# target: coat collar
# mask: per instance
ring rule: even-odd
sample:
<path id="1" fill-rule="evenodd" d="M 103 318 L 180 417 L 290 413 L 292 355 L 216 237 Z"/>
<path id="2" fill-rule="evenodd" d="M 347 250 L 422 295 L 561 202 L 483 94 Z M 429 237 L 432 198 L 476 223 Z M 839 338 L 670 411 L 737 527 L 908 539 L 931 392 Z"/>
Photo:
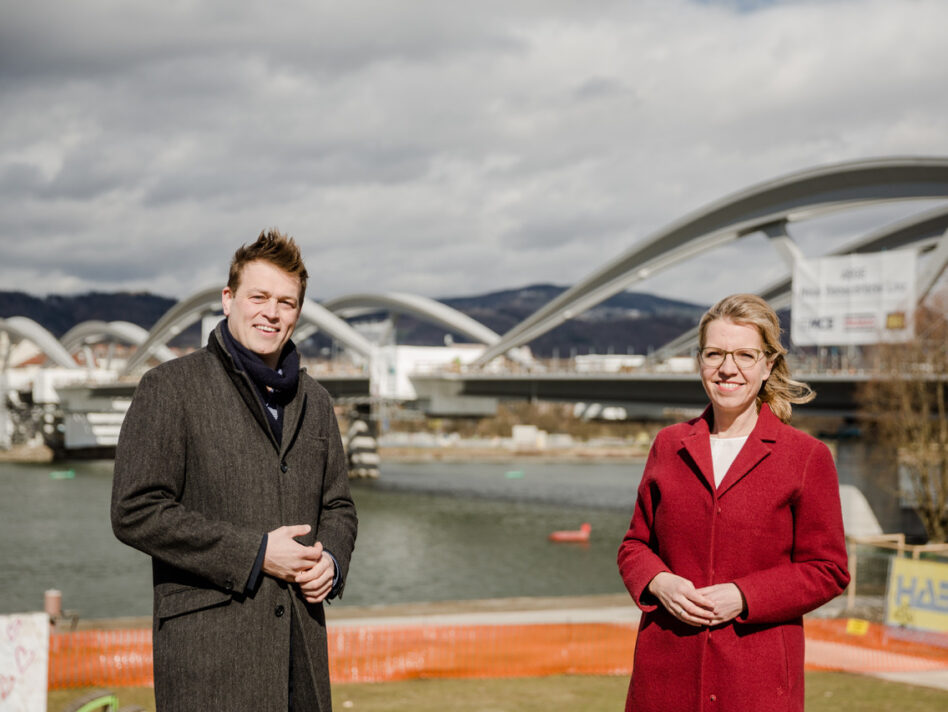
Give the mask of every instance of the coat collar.
<path id="1" fill-rule="evenodd" d="M 264 407 L 249 377 L 239 369 L 229 351 L 224 345 L 220 330 L 225 327 L 222 320 L 209 337 L 207 347 L 221 362 L 227 374 L 254 418 L 267 435 L 275 449 L 284 457 L 296 438 L 305 410 L 305 391 L 298 383 L 295 397 L 286 404 L 284 412 L 283 435 L 280 443 L 277 442 L 263 409 Z"/>
<path id="2" fill-rule="evenodd" d="M 713 467 L 710 446 L 710 431 L 713 425 L 713 411 L 710 404 L 700 417 L 690 422 L 690 429 L 682 437 L 682 446 L 692 459 L 710 490 L 720 496 L 745 476 L 770 454 L 773 445 L 776 441 L 781 423 L 768 406 L 765 402 L 760 409 L 757 421 L 744 446 L 730 467 L 719 487 L 715 490 Z"/>

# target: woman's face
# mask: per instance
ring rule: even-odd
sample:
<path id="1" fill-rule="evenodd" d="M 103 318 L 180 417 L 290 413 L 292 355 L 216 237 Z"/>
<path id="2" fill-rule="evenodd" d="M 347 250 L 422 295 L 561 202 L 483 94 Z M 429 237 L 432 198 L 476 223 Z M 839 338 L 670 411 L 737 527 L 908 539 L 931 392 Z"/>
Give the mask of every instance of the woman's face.
<path id="1" fill-rule="evenodd" d="M 748 365 L 738 363 L 740 356 L 735 361 L 735 354 L 727 353 L 722 361 L 715 365 L 702 358 L 699 363 L 702 382 L 718 420 L 725 415 L 733 418 L 756 406 L 755 401 L 762 384 L 769 377 L 773 363 L 762 355 L 755 363 Z M 716 349 L 718 359 L 723 352 L 731 352 L 752 349 L 763 353 L 764 347 L 758 329 L 754 326 L 739 324 L 723 319 L 717 319 L 708 323 L 703 348 L 703 354 L 709 349 Z"/>

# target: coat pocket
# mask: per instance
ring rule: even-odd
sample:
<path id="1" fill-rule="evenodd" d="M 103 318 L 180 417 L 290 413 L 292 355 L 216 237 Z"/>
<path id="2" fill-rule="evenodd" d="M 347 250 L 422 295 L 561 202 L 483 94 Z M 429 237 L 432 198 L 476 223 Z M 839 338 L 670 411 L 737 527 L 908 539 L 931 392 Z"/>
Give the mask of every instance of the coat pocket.
<path id="1" fill-rule="evenodd" d="M 229 603 L 232 597 L 230 593 L 221 590 L 189 587 L 180 587 L 165 591 L 161 591 L 157 597 L 155 608 L 156 619 L 163 620 L 224 604 Z"/>

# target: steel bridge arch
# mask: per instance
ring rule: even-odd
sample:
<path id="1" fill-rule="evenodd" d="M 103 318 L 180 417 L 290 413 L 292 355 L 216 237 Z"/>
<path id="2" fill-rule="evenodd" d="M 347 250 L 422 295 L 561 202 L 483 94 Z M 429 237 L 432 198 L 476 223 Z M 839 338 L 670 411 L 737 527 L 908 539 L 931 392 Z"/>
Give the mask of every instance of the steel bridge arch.
<path id="1" fill-rule="evenodd" d="M 0 320 L 0 331 L 8 333 L 20 340 L 28 340 L 37 346 L 43 354 L 58 366 L 69 369 L 81 369 L 78 364 L 55 336 L 44 327 L 28 317 L 16 316 Z"/>
<path id="2" fill-rule="evenodd" d="M 639 281 L 703 252 L 773 226 L 859 205 L 900 200 L 948 197 L 948 157 L 891 157 L 840 163 L 793 173 L 747 188 L 693 212 L 653 234 L 612 260 L 548 303 L 513 328 L 475 360 L 474 365 L 483 365 L 512 348 L 528 342 Z"/>
<path id="3" fill-rule="evenodd" d="M 502 337 L 482 323 L 459 311 L 441 302 L 423 296 L 399 292 L 389 292 L 379 294 L 359 293 L 326 300 L 321 303 L 331 311 L 345 317 L 351 317 L 363 313 L 370 313 L 381 308 L 391 312 L 411 315 L 467 337 L 474 341 L 489 346 L 498 342 Z M 524 365 L 533 364 L 533 359 L 528 349 L 515 348 L 508 352 L 508 356 L 513 360 Z"/>
<path id="4" fill-rule="evenodd" d="M 210 287 L 201 290 L 176 304 L 166 311 L 152 327 L 147 338 L 127 362 L 123 374 L 129 374 L 144 368 L 147 361 L 160 347 L 164 346 L 182 331 L 200 319 L 220 308 L 221 291 L 220 287 Z"/>
<path id="5" fill-rule="evenodd" d="M 902 220 L 873 232 L 825 256 L 837 256 L 867 253 L 913 247 L 920 253 L 933 251 L 930 264 L 918 283 L 918 302 L 923 301 L 945 268 L 948 257 L 948 204 Z M 698 328 L 696 326 L 656 350 L 651 357 L 656 362 L 677 354 L 692 353 L 698 348 Z M 776 310 L 789 308 L 792 295 L 792 275 L 787 275 L 756 292 Z"/>
<path id="6" fill-rule="evenodd" d="M 436 324 L 479 343 L 492 344 L 500 340 L 500 335 L 469 316 L 445 304 L 423 296 L 398 292 L 388 292 L 379 294 L 358 293 L 325 300 L 321 302 L 324 307 L 341 316 L 354 316 L 361 313 L 375 311 L 381 308 L 393 312 L 412 315 Z"/>
<path id="7" fill-rule="evenodd" d="M 78 324 L 65 333 L 60 340 L 63 346 L 68 352 L 73 353 L 87 344 L 98 340 L 105 336 L 122 342 L 140 347 L 148 339 L 149 331 L 136 324 L 125 321 L 114 321 L 108 322 L 97 320 L 89 320 Z M 163 362 L 175 358 L 175 354 L 163 344 L 154 349 L 154 357 Z"/>

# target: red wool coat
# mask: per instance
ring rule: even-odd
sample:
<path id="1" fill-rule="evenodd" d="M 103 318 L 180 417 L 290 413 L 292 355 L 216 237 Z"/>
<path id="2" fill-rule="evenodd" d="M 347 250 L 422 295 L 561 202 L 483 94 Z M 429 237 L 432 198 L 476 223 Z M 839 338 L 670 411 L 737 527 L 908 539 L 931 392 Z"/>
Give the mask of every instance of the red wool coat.
<path id="1" fill-rule="evenodd" d="M 804 707 L 804 643 L 802 616 L 841 593 L 849 581 L 837 475 L 830 451 L 823 443 L 779 421 L 764 404 L 755 427 L 720 485 L 715 491 L 709 436 L 712 416 L 710 407 L 700 418 L 663 429 L 654 442 L 646 464 L 631 525 L 619 549 L 618 564 L 623 581 L 643 613 L 636 644 L 632 679 L 626 705 L 627 712 L 759 712 L 802 711 Z M 711 628 L 687 626 L 671 615 L 645 587 L 662 570 L 688 578 L 697 588 L 733 581 L 746 597 L 746 612 L 737 619 Z"/>

